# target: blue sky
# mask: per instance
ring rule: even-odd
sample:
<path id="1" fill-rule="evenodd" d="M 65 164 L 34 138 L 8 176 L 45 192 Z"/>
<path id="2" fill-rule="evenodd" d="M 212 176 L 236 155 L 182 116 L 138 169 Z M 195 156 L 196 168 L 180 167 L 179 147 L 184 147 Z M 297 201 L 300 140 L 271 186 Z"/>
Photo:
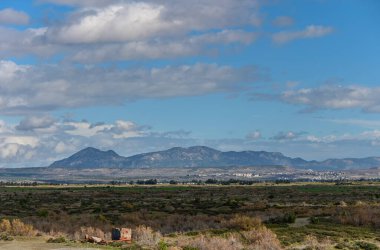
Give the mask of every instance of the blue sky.
<path id="1" fill-rule="evenodd" d="M 43 166 L 88 146 L 115 150 L 123 156 L 178 146 L 206 145 L 222 150 L 256 150 L 279 151 L 289 156 L 320 160 L 328 158 L 380 156 L 380 78 L 379 69 L 380 61 L 379 2 L 374 0 L 330 0 L 272 0 L 226 0 L 178 1 L 81 0 L 2 0 L 0 4 L 0 167 Z"/>

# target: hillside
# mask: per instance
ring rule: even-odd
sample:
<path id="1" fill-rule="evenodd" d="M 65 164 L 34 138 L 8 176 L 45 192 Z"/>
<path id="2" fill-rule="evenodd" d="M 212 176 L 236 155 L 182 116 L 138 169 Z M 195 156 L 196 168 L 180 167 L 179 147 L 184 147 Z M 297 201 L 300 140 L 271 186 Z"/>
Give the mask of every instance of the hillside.
<path id="1" fill-rule="evenodd" d="M 361 158 L 331 159 L 319 162 L 317 161 L 307 161 L 301 158 L 291 158 L 277 152 L 255 151 L 244 151 L 238 152 L 232 151 L 224 152 L 204 146 L 194 146 L 189 148 L 176 147 L 166 150 L 135 155 L 128 157 L 121 156 L 111 150 L 103 151 L 90 147 L 82 150 L 65 159 L 54 162 L 50 167 L 57 168 L 74 168 L 78 169 L 89 168 L 140 168 L 144 167 L 155 168 L 180 167 L 184 168 L 189 167 L 209 167 L 250 166 L 266 166 L 270 165 L 283 166 L 289 166 L 297 168 L 326 169 L 338 170 L 343 169 L 368 168 L 380 166 L 380 158 L 376 157 Z"/>

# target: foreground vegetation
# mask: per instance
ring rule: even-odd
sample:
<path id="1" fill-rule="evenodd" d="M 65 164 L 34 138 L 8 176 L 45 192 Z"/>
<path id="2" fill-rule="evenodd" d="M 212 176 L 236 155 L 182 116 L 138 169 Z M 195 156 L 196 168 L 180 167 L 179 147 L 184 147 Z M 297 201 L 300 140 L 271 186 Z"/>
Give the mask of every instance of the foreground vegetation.
<path id="1" fill-rule="evenodd" d="M 379 249 L 380 237 L 380 183 L 355 183 L 341 185 L 331 184 L 302 184 L 262 184 L 239 186 L 208 185 L 200 186 L 171 185 L 139 186 L 87 186 L 53 187 L 49 186 L 39 187 L 0 187 L 0 241 L 9 241 L 20 236 L 37 237 L 47 237 L 52 243 L 73 244 L 84 239 L 84 235 L 93 235 L 109 240 L 112 226 L 133 228 L 133 244 L 125 245 L 116 242 L 106 247 L 112 249 L 139 249 L 143 247 L 150 249 L 220 249 Z"/>

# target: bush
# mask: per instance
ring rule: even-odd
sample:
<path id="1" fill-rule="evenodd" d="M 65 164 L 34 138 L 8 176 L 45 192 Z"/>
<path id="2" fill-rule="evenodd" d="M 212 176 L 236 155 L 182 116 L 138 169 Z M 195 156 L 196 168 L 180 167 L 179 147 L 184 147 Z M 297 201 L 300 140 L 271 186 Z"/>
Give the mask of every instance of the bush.
<path id="1" fill-rule="evenodd" d="M 198 248 L 190 246 L 185 246 L 181 249 L 186 250 L 200 250 Z"/>
<path id="2" fill-rule="evenodd" d="M 306 244 L 305 250 L 325 250 L 333 248 L 329 239 L 325 239 L 324 241 L 320 241 L 313 235 L 307 235 L 305 238 L 305 246 Z"/>
<path id="3" fill-rule="evenodd" d="M 36 233 L 32 225 L 24 224 L 21 220 L 17 219 L 13 219 L 15 220 L 12 220 L 12 234 L 16 236 L 32 236 L 36 235 Z"/>
<path id="4" fill-rule="evenodd" d="M 138 244 L 144 246 L 153 247 L 157 245 L 160 241 L 162 236 L 161 235 L 159 232 L 155 232 L 149 227 L 147 227 L 143 225 L 136 227 L 132 234 L 132 239 Z"/>
<path id="5" fill-rule="evenodd" d="M 285 214 L 283 218 L 283 222 L 288 223 L 294 223 L 296 219 L 296 215 L 293 213 L 288 213 L 286 214 Z"/>
<path id="6" fill-rule="evenodd" d="M 3 219 L 0 223 L 0 232 L 8 235 L 15 236 L 35 236 L 36 234 L 36 229 L 35 231 L 32 225 L 24 224 L 21 220 L 17 219 L 13 219 L 12 221 L 5 219 Z"/>
<path id="7" fill-rule="evenodd" d="M 259 228 L 262 224 L 260 219 L 256 217 L 250 217 L 246 216 L 236 215 L 236 216 L 229 220 L 224 222 L 224 224 L 227 228 L 231 229 L 240 230 L 245 230 L 243 231 L 251 230 L 257 228 Z"/>
<path id="8" fill-rule="evenodd" d="M 61 236 L 57 238 L 49 238 L 47 241 L 47 243 L 65 243 L 66 241 L 65 237 Z"/>
<path id="9" fill-rule="evenodd" d="M 313 217 L 315 216 L 311 217 L 310 218 L 310 223 L 312 224 L 316 224 L 320 223 L 320 219 L 317 217 Z"/>
<path id="10" fill-rule="evenodd" d="M 278 250 L 282 249 L 279 241 L 277 238 L 276 234 L 264 226 L 260 227 L 260 228 L 244 232 L 241 233 L 242 236 L 244 240 L 248 245 L 248 249 L 272 250 Z"/>
<path id="11" fill-rule="evenodd" d="M 48 217 L 49 213 L 50 212 L 44 209 L 40 210 L 37 211 L 37 216 L 40 217 L 46 217 L 44 218 Z"/>
<path id="12" fill-rule="evenodd" d="M 293 213 L 287 213 L 282 216 L 274 218 L 272 218 L 268 221 L 271 223 L 279 224 L 290 223 L 294 223 L 296 219 L 296 215 Z"/>
<path id="13" fill-rule="evenodd" d="M 169 245 L 165 242 L 164 241 L 160 241 L 158 244 L 158 250 L 168 250 L 169 249 Z"/>
<path id="14" fill-rule="evenodd" d="M 360 205 L 362 206 L 346 207 L 342 207 L 338 208 L 332 217 L 336 222 L 343 224 L 347 224 L 357 226 L 372 226 L 378 228 L 380 227 L 380 206 Z"/>
<path id="15" fill-rule="evenodd" d="M 0 232 L 2 232 L 10 234 L 12 230 L 12 226 L 10 221 L 7 219 L 2 219 L 2 221 L 0 223 Z"/>
<path id="16" fill-rule="evenodd" d="M 4 233 L 3 233 L 1 234 L 0 235 L 0 241 L 10 241 L 14 240 L 14 238 Z"/>
<path id="17" fill-rule="evenodd" d="M 376 245 L 372 243 L 361 241 L 357 242 L 354 244 L 361 249 L 368 250 L 379 250 L 380 248 Z"/>
<path id="18" fill-rule="evenodd" d="M 243 244 L 242 244 L 238 238 L 232 235 L 231 234 L 228 238 L 216 237 L 210 237 L 202 235 L 198 236 L 198 237 L 191 239 L 189 243 L 187 244 L 185 249 L 209 250 L 240 250 L 244 248 Z"/>

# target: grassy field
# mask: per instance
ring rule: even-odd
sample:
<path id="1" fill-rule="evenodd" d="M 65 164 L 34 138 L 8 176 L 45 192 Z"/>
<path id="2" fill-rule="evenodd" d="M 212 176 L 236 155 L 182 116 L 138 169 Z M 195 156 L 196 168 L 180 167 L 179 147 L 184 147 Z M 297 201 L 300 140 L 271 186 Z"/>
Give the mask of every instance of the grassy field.
<path id="1" fill-rule="evenodd" d="M 269 229 L 276 234 L 281 248 L 294 249 L 327 249 L 331 248 L 342 249 L 377 249 L 380 241 L 380 183 L 357 183 L 342 185 L 315 183 L 296 183 L 294 184 L 260 184 L 248 186 L 226 186 L 216 185 L 194 186 L 172 185 L 136 186 L 48 186 L 26 187 L 0 187 L 0 219 L 20 219 L 25 223 L 32 226 L 39 234 L 57 237 L 62 235 L 68 239 L 79 240 L 88 228 L 101 231 L 103 237 L 108 237 L 112 226 L 124 226 L 134 228 L 145 225 L 153 232 L 159 232 L 161 248 L 165 249 L 166 244 L 174 244 L 175 239 L 181 238 L 183 242 L 188 241 L 192 244 L 191 237 L 204 241 L 204 244 L 212 244 L 214 237 L 232 242 L 231 237 L 238 238 L 246 250 L 252 240 L 246 236 L 248 232 L 262 228 Z M 259 226 L 250 220 L 257 217 L 264 223 Z M 158 246 L 150 247 L 156 250 Z"/>

